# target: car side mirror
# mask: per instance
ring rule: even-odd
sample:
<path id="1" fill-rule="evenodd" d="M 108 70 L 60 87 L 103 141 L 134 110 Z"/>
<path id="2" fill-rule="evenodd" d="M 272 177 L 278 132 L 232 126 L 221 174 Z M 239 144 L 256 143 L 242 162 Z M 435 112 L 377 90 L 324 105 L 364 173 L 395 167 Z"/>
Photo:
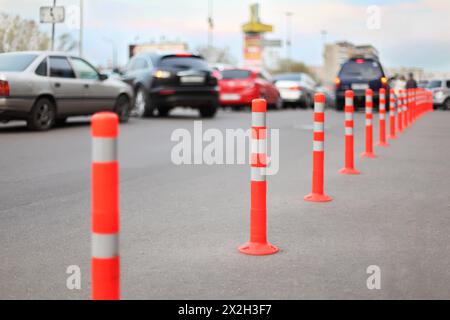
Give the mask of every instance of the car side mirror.
<path id="1" fill-rule="evenodd" d="M 100 81 L 104 81 L 108 79 L 108 75 L 103 74 L 99 74 L 99 79 Z"/>

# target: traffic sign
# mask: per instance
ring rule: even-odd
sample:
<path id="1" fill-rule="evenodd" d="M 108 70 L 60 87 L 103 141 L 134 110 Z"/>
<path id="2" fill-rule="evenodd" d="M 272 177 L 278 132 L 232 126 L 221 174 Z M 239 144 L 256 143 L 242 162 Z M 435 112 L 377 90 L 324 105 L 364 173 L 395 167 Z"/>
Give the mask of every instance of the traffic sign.
<path id="1" fill-rule="evenodd" d="M 61 6 L 59 7 L 41 7 L 40 10 L 40 22 L 43 23 L 63 23 L 65 20 L 65 8 Z"/>
<path id="2" fill-rule="evenodd" d="M 262 42 L 262 46 L 265 47 L 282 47 L 282 40 L 270 40 L 264 39 Z"/>

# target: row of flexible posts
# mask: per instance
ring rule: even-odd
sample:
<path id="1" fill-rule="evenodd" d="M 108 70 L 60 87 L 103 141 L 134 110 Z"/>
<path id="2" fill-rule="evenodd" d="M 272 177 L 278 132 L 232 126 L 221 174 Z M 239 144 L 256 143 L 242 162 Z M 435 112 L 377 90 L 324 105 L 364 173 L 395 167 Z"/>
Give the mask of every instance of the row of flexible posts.
<path id="1" fill-rule="evenodd" d="M 116 114 L 108 112 L 95 114 L 92 120 L 92 240 L 91 248 L 92 254 L 91 270 L 92 292 L 93 300 L 120 300 L 119 212 L 119 170 L 117 142 L 119 131 L 119 120 Z M 279 249 L 267 241 L 267 183 L 266 179 L 267 159 L 266 151 L 267 143 L 267 102 L 263 99 L 253 100 L 252 113 L 252 137 L 250 241 L 239 248 L 240 253 L 251 255 L 269 255 L 277 253 Z M 410 89 L 399 93 L 397 100 L 394 90 L 389 91 L 390 98 L 388 105 L 386 89 L 381 89 L 379 93 L 379 141 L 377 146 L 388 147 L 387 139 L 396 139 L 398 133 L 411 126 L 422 115 L 433 110 L 433 102 L 431 92 L 421 89 Z M 325 95 L 320 93 L 315 95 L 314 120 L 313 167 L 312 191 L 304 200 L 312 202 L 328 202 L 333 200 L 324 193 L 325 143 Z M 339 173 L 355 175 L 361 173 L 354 167 L 354 91 L 346 91 L 345 96 L 345 166 Z M 367 90 L 366 95 L 365 139 L 366 149 L 362 157 L 376 157 L 373 148 L 373 90 Z M 386 117 L 389 106 L 389 123 Z M 389 126 L 389 136 L 386 135 Z"/>

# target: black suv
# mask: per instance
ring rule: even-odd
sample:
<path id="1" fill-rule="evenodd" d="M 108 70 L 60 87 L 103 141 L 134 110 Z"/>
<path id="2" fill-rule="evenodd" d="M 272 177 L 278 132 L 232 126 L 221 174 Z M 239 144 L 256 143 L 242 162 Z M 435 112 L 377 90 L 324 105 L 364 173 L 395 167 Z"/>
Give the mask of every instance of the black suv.
<path id="1" fill-rule="evenodd" d="M 336 80 L 336 109 L 340 111 L 344 110 L 345 100 L 345 90 L 353 90 L 355 97 L 355 109 L 360 108 L 364 108 L 365 102 L 365 93 L 366 89 L 372 89 L 374 96 L 374 108 L 378 108 L 379 96 L 379 91 L 382 87 L 386 89 L 387 101 L 389 101 L 389 93 L 388 80 L 378 59 L 374 58 L 354 57 L 343 64 Z"/>
<path id="2" fill-rule="evenodd" d="M 205 60 L 200 56 L 186 53 L 178 54 L 141 53 L 131 59 L 122 75 L 122 80 L 133 86 L 135 94 L 135 106 L 133 113 L 139 116 L 153 116 L 156 110 L 160 116 L 166 116 L 170 110 L 176 107 L 182 107 L 198 109 L 202 117 L 211 118 L 215 116 L 219 105 L 219 94 L 218 79 L 210 68 Z"/>

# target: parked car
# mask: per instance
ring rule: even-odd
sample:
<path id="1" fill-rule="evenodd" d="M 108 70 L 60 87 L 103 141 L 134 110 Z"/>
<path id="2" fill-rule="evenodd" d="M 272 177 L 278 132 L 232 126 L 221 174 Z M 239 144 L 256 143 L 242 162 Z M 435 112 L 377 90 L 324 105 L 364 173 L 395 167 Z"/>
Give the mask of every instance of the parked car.
<path id="1" fill-rule="evenodd" d="M 272 82 L 270 75 L 264 71 L 244 68 L 232 68 L 221 71 L 222 78 L 219 82 L 220 86 L 220 102 L 221 106 L 225 107 L 229 106 L 237 109 L 246 106 L 250 106 L 253 100 L 258 98 L 262 98 L 266 99 L 269 107 L 278 109 L 282 109 L 282 100 L 279 92 Z"/>
<path id="2" fill-rule="evenodd" d="M 427 89 L 432 91 L 433 93 L 433 101 L 435 109 L 440 108 L 446 110 L 450 109 L 450 79 L 443 79 L 441 80 L 433 80 L 428 83 L 427 88 Z"/>
<path id="3" fill-rule="evenodd" d="M 119 116 L 121 122 L 127 122 L 132 104 L 133 94 L 131 88 L 123 82 L 111 79 L 100 73 L 87 61 L 79 57 L 64 53 L 50 52 L 17 52 L 0 54 L 0 120 L 4 122 L 12 120 L 25 120 L 30 129 L 39 131 L 51 129 L 55 124 L 63 124 L 68 117 L 89 115 L 101 111 L 115 111 Z"/>
<path id="4" fill-rule="evenodd" d="M 345 98 L 345 90 L 353 90 L 355 97 L 355 109 L 360 108 L 364 108 L 365 100 L 365 95 L 366 89 L 372 89 L 374 95 L 375 109 L 378 105 L 379 97 L 379 90 L 384 87 L 387 91 L 387 95 L 389 100 L 389 91 L 388 80 L 383 69 L 381 64 L 376 57 L 353 57 L 343 64 L 336 80 L 336 109 L 340 111 L 344 110 Z"/>
<path id="5" fill-rule="evenodd" d="M 178 107 L 198 109 L 202 117 L 211 118 L 215 116 L 219 105 L 219 96 L 218 79 L 214 72 L 210 69 L 206 61 L 200 56 L 187 53 L 142 53 L 133 57 L 128 64 L 121 78 L 133 87 L 135 98 L 135 104 L 134 113 L 140 116 L 153 116 L 157 110 L 160 117 L 168 115 L 171 109 Z"/>
<path id="6" fill-rule="evenodd" d="M 306 108 L 312 108 L 314 104 L 314 96 L 316 92 L 315 87 L 316 89 L 317 84 L 308 74 L 304 73 L 286 73 L 275 76 L 275 84 L 278 89 L 279 90 L 285 106 L 289 106 L 290 105 L 295 107 L 300 106 Z"/>

